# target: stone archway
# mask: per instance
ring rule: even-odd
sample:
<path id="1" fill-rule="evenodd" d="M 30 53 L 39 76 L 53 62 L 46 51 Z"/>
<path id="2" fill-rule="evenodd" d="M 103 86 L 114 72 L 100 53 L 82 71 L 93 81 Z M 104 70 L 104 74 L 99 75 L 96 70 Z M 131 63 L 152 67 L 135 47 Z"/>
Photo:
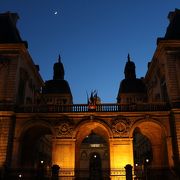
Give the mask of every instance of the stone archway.
<path id="1" fill-rule="evenodd" d="M 146 136 L 142 134 L 141 130 L 139 128 L 135 128 L 134 132 L 133 133 L 133 149 L 134 159 L 134 163 L 135 167 L 137 167 L 141 166 L 146 162 L 150 165 L 152 161 L 153 158 L 152 153 L 152 146 L 150 141 Z"/>
<path id="2" fill-rule="evenodd" d="M 88 164 L 89 162 L 88 171 L 90 167 L 90 162 L 93 158 L 92 153 L 93 155 L 95 154 L 99 155 L 99 159 L 103 158 L 102 157 L 102 154 L 107 158 L 105 162 L 108 164 L 104 165 L 106 164 L 102 165 L 105 166 L 109 171 L 110 165 L 110 161 L 109 142 L 109 138 L 111 137 L 111 133 L 110 130 L 107 125 L 100 121 L 85 121 L 87 122 L 82 122 L 76 129 L 75 135 L 76 139 L 75 156 L 75 164 L 76 170 L 80 170 L 81 172 L 80 159 L 84 156 L 88 157 Z M 94 146 L 94 148 L 89 148 L 89 151 L 83 151 L 82 150 L 81 146 L 88 136 L 91 136 L 93 133 L 97 138 L 95 138 L 96 140 L 92 142 L 93 143 L 88 145 L 90 146 Z M 105 145 L 107 142 L 107 146 L 102 148 L 102 144 L 101 143 L 97 143 L 97 139 L 98 137 L 102 139 L 104 139 Z M 81 150 L 82 152 L 80 155 Z M 106 177 L 108 173 L 107 172 Z"/>
<path id="3" fill-rule="evenodd" d="M 157 167 L 162 168 L 160 167 L 168 166 L 168 160 L 166 136 L 165 130 L 163 126 L 158 122 L 157 122 L 154 120 L 139 120 L 141 121 L 137 121 L 133 126 L 130 133 L 131 137 L 133 137 L 133 133 L 138 129 L 139 133 L 146 137 L 149 141 L 151 145 L 152 151 L 152 155 L 151 166 Z"/>
<path id="4" fill-rule="evenodd" d="M 19 160 L 18 165 L 19 167 L 28 168 L 33 168 L 37 169 L 39 166 L 43 166 L 45 168 L 50 168 L 52 163 L 52 141 L 53 133 L 52 129 L 50 125 L 43 121 L 34 122 L 33 120 L 26 122 L 21 133 L 19 135 L 19 156 L 18 154 Z"/>

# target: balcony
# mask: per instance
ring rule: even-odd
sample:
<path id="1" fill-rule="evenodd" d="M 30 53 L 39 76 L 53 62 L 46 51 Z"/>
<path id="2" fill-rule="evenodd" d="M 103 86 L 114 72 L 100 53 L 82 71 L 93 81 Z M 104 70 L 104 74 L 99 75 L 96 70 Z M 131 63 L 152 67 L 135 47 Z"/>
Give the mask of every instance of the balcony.
<path id="1" fill-rule="evenodd" d="M 113 104 L 103 104 L 93 105 L 83 104 L 63 105 L 31 105 L 15 106 L 17 107 L 10 105 L 0 105 L 0 111 L 12 111 L 12 110 L 18 113 L 77 113 L 82 112 L 80 113 L 87 112 L 132 112 L 151 111 L 165 111 L 170 110 L 170 106 L 166 103 L 152 103 L 132 104 L 119 104 L 115 103 Z"/>

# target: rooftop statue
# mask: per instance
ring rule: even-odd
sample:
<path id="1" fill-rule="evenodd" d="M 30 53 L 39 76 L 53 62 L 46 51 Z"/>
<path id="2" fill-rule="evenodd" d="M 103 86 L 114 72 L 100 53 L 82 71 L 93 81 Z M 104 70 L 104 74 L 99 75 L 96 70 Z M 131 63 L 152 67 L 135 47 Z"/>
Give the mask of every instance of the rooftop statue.
<path id="1" fill-rule="evenodd" d="M 90 99 L 89 97 L 87 97 L 88 101 L 87 100 L 89 110 L 95 110 L 96 109 L 96 105 L 99 104 L 100 104 L 101 101 L 97 94 L 97 90 L 93 90 L 95 91 L 91 91 Z"/>

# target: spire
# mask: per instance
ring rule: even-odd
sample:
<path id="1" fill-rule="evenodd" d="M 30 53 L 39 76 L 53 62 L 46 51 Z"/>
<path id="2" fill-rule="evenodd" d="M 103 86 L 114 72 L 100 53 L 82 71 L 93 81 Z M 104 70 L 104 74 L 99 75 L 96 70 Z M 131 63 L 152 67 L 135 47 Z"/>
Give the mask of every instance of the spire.
<path id="1" fill-rule="evenodd" d="M 54 68 L 54 74 L 53 79 L 56 80 L 64 80 L 64 69 L 63 65 L 61 61 L 61 57 L 59 54 L 58 58 L 58 62 L 54 64 L 53 70 Z"/>
<path id="2" fill-rule="evenodd" d="M 130 62 L 130 56 L 128 52 L 127 60 L 128 58 L 128 62 Z"/>
<path id="3" fill-rule="evenodd" d="M 125 77 L 127 79 L 132 79 L 136 78 L 135 67 L 135 66 L 134 62 L 130 60 L 130 56 L 128 52 L 127 60 L 124 71 Z"/>

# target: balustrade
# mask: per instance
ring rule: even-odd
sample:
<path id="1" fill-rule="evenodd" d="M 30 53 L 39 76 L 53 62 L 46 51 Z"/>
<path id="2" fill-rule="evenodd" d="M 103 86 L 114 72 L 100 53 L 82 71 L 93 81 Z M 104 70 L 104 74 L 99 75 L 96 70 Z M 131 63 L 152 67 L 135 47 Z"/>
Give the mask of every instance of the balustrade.
<path id="1" fill-rule="evenodd" d="M 165 111 L 170 110 L 170 106 L 166 103 L 152 103 L 124 104 L 113 103 L 111 104 L 100 104 L 94 105 L 82 104 L 62 105 L 31 105 L 13 106 L 11 103 L 10 105 L 6 104 L 0 104 L 0 111 L 14 111 L 18 113 L 65 113 L 74 112 L 72 113 L 81 112 L 131 112 L 150 111 Z"/>

